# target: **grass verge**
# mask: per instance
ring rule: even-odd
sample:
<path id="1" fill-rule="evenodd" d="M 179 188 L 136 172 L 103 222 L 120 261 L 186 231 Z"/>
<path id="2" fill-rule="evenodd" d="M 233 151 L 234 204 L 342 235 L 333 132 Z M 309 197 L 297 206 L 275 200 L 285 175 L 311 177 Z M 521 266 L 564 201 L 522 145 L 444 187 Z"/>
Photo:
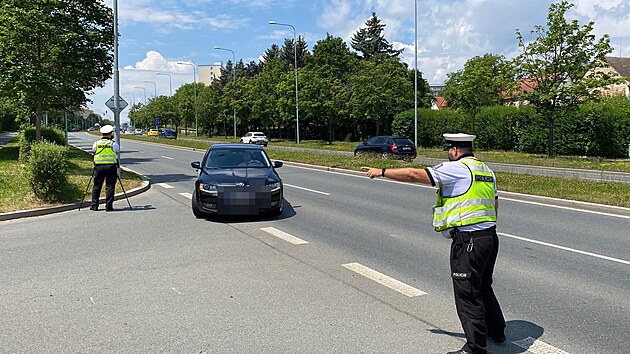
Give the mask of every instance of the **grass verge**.
<path id="1" fill-rule="evenodd" d="M 0 150 L 0 213 L 7 212 L 40 208 L 65 204 L 80 201 L 82 198 L 92 174 L 93 160 L 91 154 L 70 146 L 68 157 L 68 182 L 61 189 L 61 198 L 53 202 L 46 202 L 36 198 L 27 180 L 24 166 L 18 161 L 19 151 L 19 138 L 15 138 Z M 142 184 L 142 180 L 134 174 L 122 170 L 121 180 L 126 191 L 136 188 Z M 86 200 L 91 200 L 91 186 L 86 195 Z M 116 184 L 116 193 L 121 192 L 120 183 Z M 105 197 L 105 189 L 104 185 L 101 196 Z"/>

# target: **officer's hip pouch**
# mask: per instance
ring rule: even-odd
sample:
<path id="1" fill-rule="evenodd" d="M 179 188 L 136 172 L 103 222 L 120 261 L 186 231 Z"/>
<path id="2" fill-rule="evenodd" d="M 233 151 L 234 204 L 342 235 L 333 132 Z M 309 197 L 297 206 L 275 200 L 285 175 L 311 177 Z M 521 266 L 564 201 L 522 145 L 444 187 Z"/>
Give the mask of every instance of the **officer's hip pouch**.
<path id="1" fill-rule="evenodd" d="M 455 280 L 466 280 L 471 278 L 472 273 L 471 260 L 472 252 L 474 248 L 474 238 L 471 232 L 462 232 L 454 228 L 451 232 L 453 242 L 451 246 L 451 268 L 452 278 Z"/>

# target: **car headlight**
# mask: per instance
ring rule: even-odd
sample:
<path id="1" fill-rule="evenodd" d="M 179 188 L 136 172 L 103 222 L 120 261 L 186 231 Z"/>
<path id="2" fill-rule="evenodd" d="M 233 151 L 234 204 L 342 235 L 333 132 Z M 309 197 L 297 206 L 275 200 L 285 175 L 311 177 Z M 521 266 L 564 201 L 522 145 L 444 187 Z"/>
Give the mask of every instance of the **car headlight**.
<path id="1" fill-rule="evenodd" d="M 275 183 L 267 184 L 267 186 L 271 188 L 271 192 L 274 192 L 279 190 L 281 186 L 281 183 L 279 182 L 273 182 Z"/>
<path id="2" fill-rule="evenodd" d="M 206 183 L 200 183 L 199 186 L 199 190 L 204 192 L 215 193 L 218 191 L 217 186 L 212 184 Z"/>

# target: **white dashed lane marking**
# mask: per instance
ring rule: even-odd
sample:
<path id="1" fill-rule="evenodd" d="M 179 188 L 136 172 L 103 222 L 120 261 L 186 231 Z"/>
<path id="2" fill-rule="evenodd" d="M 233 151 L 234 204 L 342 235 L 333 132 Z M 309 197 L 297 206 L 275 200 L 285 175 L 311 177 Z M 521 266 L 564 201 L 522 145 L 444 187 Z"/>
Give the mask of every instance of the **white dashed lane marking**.
<path id="1" fill-rule="evenodd" d="M 567 247 L 540 241 L 529 239 L 522 237 L 504 233 L 497 232 L 498 235 L 515 239 L 545 246 L 559 249 L 571 252 L 589 256 L 602 259 L 620 263 L 623 264 L 630 265 L 630 261 L 620 259 L 611 257 L 589 252 L 579 250 Z"/>
<path id="2" fill-rule="evenodd" d="M 559 349 L 539 340 L 535 339 L 531 337 L 527 337 L 527 338 L 517 341 L 511 343 L 530 352 L 536 354 L 570 354 L 567 352 Z"/>
<path id="3" fill-rule="evenodd" d="M 265 228 L 260 228 L 260 230 L 264 231 L 283 240 L 295 245 L 304 244 L 308 244 L 308 242 L 277 229 L 272 227 L 267 227 Z"/>
<path id="4" fill-rule="evenodd" d="M 178 193 L 181 195 L 187 198 L 192 199 L 192 194 L 190 193 Z"/>
<path id="5" fill-rule="evenodd" d="M 293 185 L 284 183 L 284 186 L 290 187 L 307 191 L 320 194 L 329 196 L 331 194 L 324 192 L 315 190 L 306 188 Z"/>
<path id="6" fill-rule="evenodd" d="M 154 185 L 159 186 L 166 189 L 170 189 L 174 188 L 174 187 L 166 183 L 157 183 Z"/>
<path id="7" fill-rule="evenodd" d="M 352 271 L 376 282 L 400 293 L 409 297 L 415 297 L 427 294 L 427 293 L 415 288 L 379 272 L 358 263 L 349 263 L 347 264 L 343 264 L 342 266 Z"/>
<path id="8" fill-rule="evenodd" d="M 160 156 L 163 158 L 171 160 L 173 160 L 175 159 L 170 157 L 164 156 Z"/>

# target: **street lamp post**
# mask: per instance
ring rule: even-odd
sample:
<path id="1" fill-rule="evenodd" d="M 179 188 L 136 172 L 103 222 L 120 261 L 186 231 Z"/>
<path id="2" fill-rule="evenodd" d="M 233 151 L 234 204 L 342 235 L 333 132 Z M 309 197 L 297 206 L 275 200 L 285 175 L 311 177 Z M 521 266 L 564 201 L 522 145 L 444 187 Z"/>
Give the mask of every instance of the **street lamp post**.
<path id="1" fill-rule="evenodd" d="M 133 92 L 126 92 L 123 94 L 127 95 L 131 95 L 132 101 L 131 107 L 133 107 L 135 104 L 135 96 Z"/>
<path id="2" fill-rule="evenodd" d="M 197 111 L 196 105 L 197 93 L 197 85 L 196 74 L 197 68 L 195 64 L 193 63 L 181 62 L 177 62 L 177 64 L 182 65 L 188 65 L 193 67 L 194 88 L 194 102 L 193 107 L 194 105 L 195 125 L 195 135 L 197 138 L 198 134 L 198 130 Z"/>
<path id="3" fill-rule="evenodd" d="M 417 102 L 418 88 L 418 81 L 417 77 L 418 67 L 418 54 L 417 31 L 417 0 L 414 0 L 414 43 L 415 59 L 414 82 L 414 137 L 415 135 L 414 143 L 417 149 L 418 141 L 417 113 L 418 100 Z"/>
<path id="4" fill-rule="evenodd" d="M 172 78 L 170 74 L 166 73 L 156 73 L 156 75 L 161 75 L 170 77 L 169 78 L 169 88 L 170 96 L 172 96 Z"/>
<path id="5" fill-rule="evenodd" d="M 280 23 L 273 21 L 269 21 L 269 25 L 278 25 L 291 27 L 293 29 L 294 37 L 294 62 L 295 80 L 296 116 L 296 143 L 298 144 L 300 143 L 299 130 L 299 115 L 298 92 L 298 85 L 297 50 L 297 44 L 296 31 L 294 26 L 290 24 Z"/>
<path id="6" fill-rule="evenodd" d="M 146 89 L 143 87 L 136 86 L 133 88 L 138 89 L 142 89 L 144 92 L 145 101 L 145 105 L 147 104 L 147 100 Z"/>
<path id="7" fill-rule="evenodd" d="M 154 100 L 157 96 L 157 86 L 155 82 L 151 81 L 145 81 L 147 80 L 143 81 L 143 83 L 152 83 L 154 86 L 154 98 L 153 96 Z"/>
<path id="8" fill-rule="evenodd" d="M 220 47 L 215 45 L 214 49 L 218 50 L 222 50 L 231 52 L 233 57 L 232 63 L 233 65 L 233 79 L 235 85 L 235 72 L 236 68 L 235 55 L 234 51 L 230 49 Z M 236 110 L 234 105 L 233 109 L 233 113 L 234 131 L 234 139 L 238 138 L 237 137 L 236 116 Z M 235 100 L 235 96 L 233 99 Z"/>

